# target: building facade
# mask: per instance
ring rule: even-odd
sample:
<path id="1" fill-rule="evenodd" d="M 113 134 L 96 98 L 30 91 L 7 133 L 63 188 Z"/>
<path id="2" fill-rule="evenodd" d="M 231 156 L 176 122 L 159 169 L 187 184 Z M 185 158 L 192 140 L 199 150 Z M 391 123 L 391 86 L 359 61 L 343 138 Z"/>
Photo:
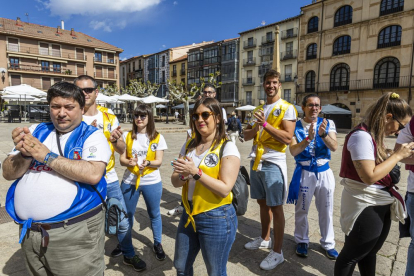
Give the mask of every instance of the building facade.
<path id="1" fill-rule="evenodd" d="M 316 1 L 310 5 L 302 7 L 300 42 L 298 65 L 298 102 L 308 93 L 318 93 L 321 98 L 323 105 L 332 104 L 352 111 L 352 116 L 339 118 L 336 122 L 340 128 L 349 128 L 358 123 L 371 103 L 377 99 L 385 92 L 392 91 L 398 93 L 413 106 L 411 91 L 413 81 L 414 1 L 395 0 L 343 1 L 326 0 Z"/>
<path id="2" fill-rule="evenodd" d="M 221 70 L 220 68 L 221 75 L 220 75 L 222 84 L 221 87 L 220 102 L 225 108 L 229 114 L 233 109 L 239 105 L 239 53 L 240 39 L 236 38 L 232 39 L 224 40 L 221 45 Z"/>
<path id="3" fill-rule="evenodd" d="M 55 28 L 24 22 L 19 19 L 15 20 L 0 18 L 0 71 L 1 77 L 0 90 L 7 86 L 26 84 L 42 90 L 48 90 L 50 86 L 59 81 L 72 81 L 79 75 L 86 74 L 94 77 L 101 88 L 110 85 L 119 85 L 119 54 L 124 50 L 82 33 L 63 29 L 59 26 Z"/>
<path id="4" fill-rule="evenodd" d="M 169 78 L 171 82 L 176 82 L 174 83 L 179 84 L 182 83 L 184 87 L 185 86 L 187 85 L 187 54 L 184 55 L 170 62 L 170 78 Z"/>
<path id="5" fill-rule="evenodd" d="M 263 76 L 268 70 L 272 68 L 275 40 L 275 27 L 279 26 L 280 33 L 279 38 L 280 66 L 281 80 L 282 84 L 281 97 L 289 102 L 294 103 L 295 99 L 295 79 L 297 72 L 298 37 L 300 26 L 299 15 L 282 21 L 248 30 L 240 33 L 240 69 L 239 96 L 241 105 L 259 105 L 260 100 L 265 100 L 266 97 L 263 86 Z"/>
<path id="6" fill-rule="evenodd" d="M 144 62 L 146 55 L 142 55 L 140 56 L 136 56 L 120 62 L 120 86 L 124 88 L 129 85 L 129 82 L 133 79 L 143 82 L 144 80 L 145 73 L 145 69 Z"/>

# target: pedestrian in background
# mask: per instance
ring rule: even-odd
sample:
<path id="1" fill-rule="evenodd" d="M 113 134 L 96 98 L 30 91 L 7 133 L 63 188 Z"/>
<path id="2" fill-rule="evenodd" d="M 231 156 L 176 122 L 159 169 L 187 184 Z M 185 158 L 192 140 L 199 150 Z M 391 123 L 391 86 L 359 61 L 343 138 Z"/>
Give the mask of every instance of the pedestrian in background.
<path id="1" fill-rule="evenodd" d="M 237 117 L 237 115 L 235 111 L 234 110 L 231 114 L 231 117 L 228 119 L 227 124 L 228 126 L 227 131 L 231 141 L 235 144 L 236 144 L 236 141 L 239 136 L 242 135 L 242 126 L 240 121 Z"/>

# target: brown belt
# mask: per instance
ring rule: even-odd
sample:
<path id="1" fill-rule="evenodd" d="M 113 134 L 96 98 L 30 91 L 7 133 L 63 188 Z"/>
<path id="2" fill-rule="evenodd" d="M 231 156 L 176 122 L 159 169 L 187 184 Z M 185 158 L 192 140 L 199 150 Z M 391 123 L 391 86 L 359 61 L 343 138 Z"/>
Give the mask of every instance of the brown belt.
<path id="1" fill-rule="evenodd" d="M 96 215 L 100 212 L 102 211 L 102 205 L 99 205 L 99 206 L 81 215 L 66 221 L 58 222 L 59 223 L 46 224 L 36 223 L 31 225 L 30 230 L 38 232 L 41 232 L 42 238 L 42 247 L 47 247 L 49 242 L 49 235 L 47 231 L 53 229 L 60 228 L 66 225 L 67 226 L 72 225 L 77 223 L 88 219 Z"/>

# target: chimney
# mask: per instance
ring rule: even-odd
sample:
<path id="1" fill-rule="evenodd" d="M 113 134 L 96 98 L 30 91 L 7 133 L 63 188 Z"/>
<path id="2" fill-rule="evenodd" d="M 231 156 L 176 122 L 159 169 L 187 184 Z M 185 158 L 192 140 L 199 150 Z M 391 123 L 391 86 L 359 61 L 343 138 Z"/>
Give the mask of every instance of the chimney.
<path id="1" fill-rule="evenodd" d="M 22 26 L 22 23 L 20 17 L 17 17 L 16 24 L 16 25 L 21 26 Z"/>
<path id="2" fill-rule="evenodd" d="M 59 34 L 63 33 L 61 31 L 61 27 L 59 26 L 57 26 L 57 32 L 55 33 Z"/>
<path id="3" fill-rule="evenodd" d="M 65 30 L 64 26 L 64 22 L 65 21 L 61 20 L 61 29 L 64 30 Z"/>
<path id="4" fill-rule="evenodd" d="M 76 36 L 76 35 L 73 28 L 71 28 L 71 32 L 70 35 L 72 36 Z"/>

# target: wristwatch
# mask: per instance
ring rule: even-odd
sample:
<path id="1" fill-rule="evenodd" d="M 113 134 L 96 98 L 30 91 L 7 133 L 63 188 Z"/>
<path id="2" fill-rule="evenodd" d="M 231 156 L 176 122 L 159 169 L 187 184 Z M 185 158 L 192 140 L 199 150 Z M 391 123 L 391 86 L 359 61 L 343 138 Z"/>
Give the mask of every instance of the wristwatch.
<path id="1" fill-rule="evenodd" d="M 326 138 L 328 135 L 328 133 L 327 132 L 323 132 L 325 133 L 319 136 L 322 138 Z"/>
<path id="2" fill-rule="evenodd" d="M 51 152 L 49 152 L 45 157 L 44 161 L 43 162 L 45 165 L 50 166 L 50 165 L 53 161 L 54 160 L 58 158 L 59 156 L 58 154 Z"/>
<path id="3" fill-rule="evenodd" d="M 147 163 L 146 167 L 150 166 L 151 164 L 152 163 L 148 160 L 147 159 Z"/>
<path id="4" fill-rule="evenodd" d="M 193 179 L 195 180 L 199 180 L 202 175 L 202 171 L 199 167 L 199 169 L 198 173 L 193 175 Z"/>

